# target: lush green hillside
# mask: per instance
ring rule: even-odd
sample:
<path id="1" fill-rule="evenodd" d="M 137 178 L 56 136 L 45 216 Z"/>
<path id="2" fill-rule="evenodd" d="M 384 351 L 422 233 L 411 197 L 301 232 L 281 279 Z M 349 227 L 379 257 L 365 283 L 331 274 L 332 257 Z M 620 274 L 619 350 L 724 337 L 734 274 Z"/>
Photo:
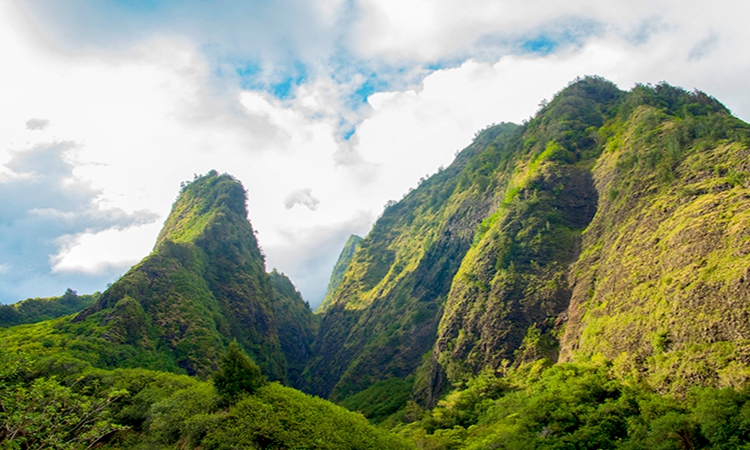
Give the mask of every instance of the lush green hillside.
<path id="1" fill-rule="evenodd" d="M 517 129 L 514 124 L 502 124 L 483 131 L 472 146 L 461 153 L 454 164 L 425 181 L 401 201 L 387 208 L 368 236 L 361 241 L 323 317 L 314 349 L 314 355 L 306 373 L 306 389 L 316 394 L 341 399 L 366 388 L 377 381 L 394 377 L 404 379 L 414 372 L 422 361 L 422 356 L 432 348 L 445 299 L 450 288 L 451 281 L 472 241 L 477 224 L 488 215 L 492 207 L 494 186 L 483 172 L 486 159 Z"/>
<path id="2" fill-rule="evenodd" d="M 750 389 L 735 390 L 731 388 L 695 387 L 682 397 L 660 394 L 632 378 L 622 378 L 613 374 L 610 365 L 604 362 L 581 365 L 566 363 L 544 368 L 544 361 L 505 370 L 501 378 L 489 370 L 468 381 L 464 389 L 451 392 L 432 410 L 424 410 L 412 402 L 400 415 L 394 430 L 407 437 L 419 448 L 436 450 L 525 449 L 615 449 L 626 450 L 748 449 L 750 440 Z"/>
<path id="3" fill-rule="evenodd" d="M 57 318 L 76 313 L 92 305 L 99 298 L 100 293 L 79 296 L 75 291 L 68 289 L 61 297 L 39 298 L 31 298 L 9 305 L 0 305 L 0 327 L 6 327 L 24 324 L 29 324 Z"/>
<path id="4" fill-rule="evenodd" d="M 59 300 L 31 300 L 0 310 L 20 325 L 0 329 L 0 439 L 22 448 L 46 445 L 57 448 L 84 448 L 97 443 L 113 448 L 415 448 L 425 449 L 544 448 L 641 449 L 750 448 L 750 289 L 750 127 L 709 96 L 663 84 L 624 91 L 595 76 L 573 82 L 524 125 L 498 124 L 481 131 L 450 167 L 425 180 L 399 202 L 389 205 L 366 238 L 349 240 L 332 274 L 326 301 L 315 316 L 285 274 L 268 272 L 247 217 L 244 188 L 232 177 L 212 172 L 184 186 L 153 251 L 76 317 L 56 317 L 82 301 L 71 292 Z M 337 402 L 381 425 L 374 429 L 364 417 L 265 379 L 280 380 Z"/>
<path id="5" fill-rule="evenodd" d="M 212 172 L 184 186 L 160 234 L 153 252 L 108 288 L 95 303 L 72 319 L 67 318 L 9 330 L 5 335 L 7 343 L 26 348 L 38 348 L 44 354 L 67 353 L 101 368 L 124 367 L 140 367 L 206 376 L 215 369 L 217 359 L 229 341 L 235 339 L 248 351 L 270 379 L 288 382 L 288 374 L 296 380 L 308 357 L 310 342 L 316 331 L 317 320 L 286 277 L 276 273 L 268 275 L 252 228 L 247 219 L 246 198 L 242 185 L 230 176 Z M 279 340 L 280 333 L 285 336 L 284 345 Z"/>
<path id="6" fill-rule="evenodd" d="M 312 391 L 341 401 L 362 391 L 361 397 L 374 398 L 398 380 L 414 380 L 412 396 L 424 405 L 434 405 L 450 385 L 461 386 L 483 369 L 502 370 L 540 359 L 584 362 L 602 356 L 613 361 L 618 376 L 637 373 L 658 389 L 682 392 L 693 384 L 741 387 L 748 381 L 748 299 L 747 279 L 750 182 L 748 178 L 749 128 L 712 97 L 666 85 L 639 86 L 627 93 L 601 78 L 588 78 L 572 83 L 521 127 L 505 124 L 484 129 L 450 167 L 428 179 L 397 204 L 389 206 L 356 251 L 323 316 L 305 381 Z"/>
<path id="7" fill-rule="evenodd" d="M 315 398 L 276 383 L 261 383 L 228 399 L 218 384 L 182 375 L 138 369 L 101 370 L 67 356 L 39 359 L 29 354 L 0 350 L 0 447 L 11 449 L 41 448 L 68 449 L 102 448 L 107 449 L 165 449 L 184 448 L 219 449 L 288 449 L 295 448 L 318 449 L 412 449 L 406 440 L 370 425 L 365 418 L 319 398 Z"/>
<path id="8" fill-rule="evenodd" d="M 562 342 L 562 360 L 583 360 L 599 354 L 615 360 L 618 373 L 638 373 L 663 390 L 684 391 L 694 384 L 741 387 L 750 380 L 750 335 L 748 273 L 750 262 L 750 127 L 732 116 L 719 102 L 701 93 L 687 93 L 662 84 L 654 89 L 636 87 L 601 131 L 603 152 L 591 173 L 600 199 L 596 216 L 583 234 L 581 258 L 571 267 L 570 278 L 572 293 L 567 326 Z"/>
<path id="9" fill-rule="evenodd" d="M 356 235 L 350 235 L 344 245 L 331 274 L 325 297 L 318 309 L 318 313 L 324 311 L 330 303 L 336 290 L 343 279 L 346 270 L 357 249 L 362 238 Z"/>
<path id="10" fill-rule="evenodd" d="M 510 157 L 497 163 L 498 194 L 502 196 L 497 208 L 478 226 L 473 246 L 464 259 L 452 285 L 441 321 L 433 356 L 438 363 L 431 367 L 433 372 L 445 371 L 450 382 L 457 384 L 488 366 L 495 368 L 514 360 L 557 359 L 556 345 L 550 335 L 554 333 L 555 321 L 568 305 L 571 291 L 567 281 L 568 264 L 575 260 L 580 250 L 580 235 L 596 212 L 598 196 L 589 171 L 602 150 L 595 135 L 623 94 L 613 85 L 600 80 L 585 80 L 569 87 L 562 92 L 519 132 L 518 138 L 510 143 Z M 537 343 L 536 348 L 521 349 L 526 334 Z"/>
<path id="11" fill-rule="evenodd" d="M 291 386 L 298 386 L 300 382 L 300 377 L 311 354 L 311 346 L 319 328 L 320 317 L 311 313 L 309 304 L 303 301 L 300 294 L 286 275 L 278 272 L 274 269 L 269 275 L 270 282 L 274 295 L 273 307 L 281 349 L 287 363 L 287 378 Z"/>

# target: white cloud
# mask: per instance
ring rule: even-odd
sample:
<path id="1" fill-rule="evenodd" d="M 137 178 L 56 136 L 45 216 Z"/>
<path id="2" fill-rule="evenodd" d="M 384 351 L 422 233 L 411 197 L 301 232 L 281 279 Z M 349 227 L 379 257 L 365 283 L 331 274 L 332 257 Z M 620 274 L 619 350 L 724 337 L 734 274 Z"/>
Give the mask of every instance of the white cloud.
<path id="1" fill-rule="evenodd" d="M 26 121 L 26 129 L 31 130 L 43 130 L 49 126 L 49 121 L 44 119 L 33 118 Z"/>
<path id="2" fill-rule="evenodd" d="M 284 201 L 284 205 L 286 209 L 290 209 L 297 205 L 302 205 L 315 212 L 321 201 L 312 195 L 312 189 L 307 188 L 297 190 L 289 194 Z"/>
<path id="3" fill-rule="evenodd" d="M 64 272 L 70 272 L 90 274 L 101 274 L 111 272 L 112 267 L 122 273 L 150 253 L 154 243 L 154 239 L 163 225 L 160 221 L 151 224 L 131 227 L 121 230 L 116 228 L 112 228 L 96 233 L 80 233 L 72 235 L 64 235 L 57 239 L 60 250 L 57 254 L 50 256 L 50 263 L 53 273 Z"/>
<path id="4" fill-rule="evenodd" d="M 678 28 L 693 34 L 703 32 L 710 27 L 738 29 L 749 11 L 747 3 L 730 0 L 711 2 L 668 0 L 599 1 L 593 0 L 552 1 L 548 0 L 467 0 L 463 1 L 453 0 L 361 0 L 359 19 L 350 29 L 352 46 L 359 52 L 367 56 L 398 60 L 432 61 L 447 58 L 466 58 L 485 51 L 496 58 L 517 40 L 542 35 L 553 36 L 560 31 L 562 38 L 577 34 L 598 36 L 609 33 L 632 37 L 669 28 Z"/>
<path id="5" fill-rule="evenodd" d="M 0 122 L 11 126 L 0 128 L 0 152 L 4 166 L 15 156 L 47 148 L 51 139 L 65 143 L 54 166 L 43 170 L 65 173 L 72 167 L 71 180 L 96 194 L 91 205 L 97 211 L 121 210 L 136 219 L 143 210 L 156 212 L 163 222 L 182 181 L 213 168 L 233 174 L 243 182 L 250 194 L 251 217 L 264 246 L 288 246 L 290 233 L 299 233 L 307 227 L 334 227 L 349 221 L 359 208 L 358 192 L 341 188 L 349 180 L 346 170 L 337 165 L 332 155 L 339 149 L 336 92 L 330 81 L 306 85 L 293 102 L 285 104 L 258 93 L 224 86 L 217 90 L 209 78 L 210 69 L 195 48 L 182 41 L 159 39 L 137 43 L 132 47 L 109 53 L 91 51 L 60 53 L 57 48 L 15 21 L 0 13 L 6 19 L 0 28 L 0 53 L 8 69 L 0 72 L 0 86 L 13 87 L 0 89 Z M 87 230 L 83 223 L 80 229 L 60 230 L 56 251 L 48 256 L 52 271 L 57 274 L 102 274 L 149 253 L 159 226 L 136 226 L 123 230 Z M 71 222 L 81 214 L 78 209 L 60 209 L 53 204 L 38 206 L 28 217 L 40 223 L 64 219 Z M 310 195 L 303 202 L 309 207 L 287 210 L 283 204 L 291 186 L 304 186 Z M 32 135 L 25 125 L 29 116 L 49 119 L 50 127 Z M 284 258 L 270 258 L 284 271 Z M 56 292 L 30 293 L 27 295 L 50 295 Z M 80 199 L 87 204 L 93 200 L 86 195 Z M 23 173 L 9 170 L 9 176 Z"/>
<path id="6" fill-rule="evenodd" d="M 189 38 L 180 26 L 104 49 L 90 43 L 75 50 L 62 46 L 51 34 L 11 3 L 0 5 L 0 180 L 4 185 L 45 175 L 8 166 L 22 155 L 65 144 L 54 164 L 39 172 L 64 171 L 71 203 L 78 188 L 86 209 L 40 204 L 27 220 L 63 220 L 79 226 L 57 230 L 56 248 L 44 258 L 54 276 L 114 273 L 148 253 L 182 181 L 211 169 L 234 174 L 249 191 L 250 217 L 272 265 L 289 274 L 313 304 L 327 283 L 325 264 L 334 262 L 340 246 L 351 232 L 364 234 L 387 200 L 400 198 L 421 177 L 452 161 L 455 151 L 466 146 L 475 132 L 493 122 L 522 121 L 534 113 L 540 100 L 550 98 L 576 76 L 599 74 L 628 89 L 636 82 L 667 82 L 712 93 L 742 117 L 750 118 L 750 57 L 744 48 L 750 37 L 745 21 L 750 7 L 742 2 L 689 3 L 672 1 L 598 2 L 487 1 L 447 2 L 362 0 L 352 13 L 350 2 L 324 0 L 298 10 L 314 9 L 318 21 L 289 34 L 291 56 L 274 56 L 317 60 L 316 72 L 287 99 L 280 100 L 267 93 L 239 89 L 238 77 L 217 77 L 215 72 L 230 73 L 235 67 L 217 67 L 205 44 L 239 39 L 241 20 L 207 38 L 205 29 Z M 337 77 L 341 62 L 324 66 L 339 45 L 373 68 L 395 61 L 405 68 L 386 75 L 403 78 L 410 87 L 371 95 L 362 109 L 346 105 L 346 96 L 365 76 Z M 571 32 L 575 45 L 563 46 L 545 56 L 514 53 L 515 40 L 546 33 L 559 37 Z M 414 73 L 422 73 L 425 63 L 450 59 L 455 66 L 431 72 L 414 84 Z M 356 133 L 348 140 L 341 139 L 341 121 L 356 124 Z M 81 214 L 105 224 L 94 230 L 78 218 Z M 274 32 L 281 36 L 295 21 L 285 18 Z M 267 49 L 251 46 L 260 58 L 276 49 L 277 41 Z M 30 274 L 13 295 L 33 286 Z M 28 292 L 25 296 L 60 294 L 56 292 Z M 311 50 L 306 58 L 294 48 Z"/>

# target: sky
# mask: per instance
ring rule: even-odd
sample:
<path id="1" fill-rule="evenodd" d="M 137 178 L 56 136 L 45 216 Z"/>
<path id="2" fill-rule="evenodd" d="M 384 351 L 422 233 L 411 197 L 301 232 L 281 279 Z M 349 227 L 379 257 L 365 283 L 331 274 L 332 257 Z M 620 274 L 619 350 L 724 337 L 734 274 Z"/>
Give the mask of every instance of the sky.
<path id="1" fill-rule="evenodd" d="M 690 90 L 699 89 L 719 99 L 739 118 L 750 120 L 750 26 L 750 1 L 602 0 L 276 0 L 239 1 L 71 0 L 4 0 L 0 8 L 0 303 L 62 294 L 69 287 L 83 294 L 103 290 L 150 252 L 182 183 L 213 169 L 236 176 L 248 191 L 249 219 L 256 230 L 269 267 L 286 273 L 313 307 L 321 302 L 337 255 L 350 234 L 366 235 L 388 200 L 398 200 L 426 176 L 451 163 L 457 151 L 467 146 L 477 131 L 493 123 L 524 121 L 576 77 L 599 74 L 627 91 L 637 83 L 667 82 Z"/>

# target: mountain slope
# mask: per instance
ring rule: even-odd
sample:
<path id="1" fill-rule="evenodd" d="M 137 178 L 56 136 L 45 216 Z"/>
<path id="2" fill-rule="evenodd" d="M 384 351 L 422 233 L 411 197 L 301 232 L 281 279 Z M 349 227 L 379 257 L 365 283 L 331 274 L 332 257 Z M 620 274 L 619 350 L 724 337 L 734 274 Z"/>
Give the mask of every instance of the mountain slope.
<path id="1" fill-rule="evenodd" d="M 336 290 L 343 279 L 344 274 L 358 246 L 362 239 L 360 236 L 354 235 L 350 235 L 344 245 L 331 274 L 325 297 L 319 308 L 319 312 L 325 311 L 331 301 Z"/>
<path id="2" fill-rule="evenodd" d="M 240 183 L 228 175 L 219 175 L 213 171 L 184 186 L 159 236 L 153 252 L 104 292 L 97 303 L 73 319 L 82 328 L 96 326 L 95 335 L 112 344 L 134 347 L 137 353 L 172 362 L 190 374 L 206 374 L 215 368 L 215 361 L 229 340 L 237 339 L 271 379 L 286 380 L 288 362 L 280 343 L 276 308 L 286 324 L 293 320 L 302 331 L 300 340 L 312 333 L 314 320 L 310 311 L 294 289 L 279 284 L 275 293 L 272 281 L 280 275 L 266 275 L 264 261 L 247 216 L 245 191 Z M 295 365 L 299 365 L 300 353 L 287 348 Z"/>
<path id="3" fill-rule="evenodd" d="M 537 334 L 541 348 L 529 349 L 530 355 L 517 354 L 518 359 L 546 357 L 557 359 L 555 344 L 550 338 L 556 319 L 568 306 L 571 291 L 567 279 L 568 265 L 576 259 L 580 250 L 580 235 L 596 212 L 598 197 L 589 171 L 601 150 L 595 135 L 622 94 L 614 85 L 601 80 L 591 79 L 574 84 L 563 91 L 530 122 L 522 130 L 521 140 L 514 142 L 509 163 L 494 174 L 506 183 L 499 185 L 503 201 L 481 224 L 475 236 L 475 244 L 465 257 L 451 287 L 432 356 L 431 379 L 441 380 L 444 372 L 451 384 L 460 383 L 486 366 L 499 367 L 512 361 L 528 333 Z M 433 403 L 442 386 L 433 381 L 427 394 L 428 403 Z"/>
<path id="4" fill-rule="evenodd" d="M 721 104 L 704 94 L 680 92 L 666 85 L 653 90 L 637 88 L 605 130 L 609 136 L 604 152 L 592 172 L 601 200 L 597 214 L 583 236 L 584 253 L 571 270 L 572 293 L 568 324 L 562 340 L 562 360 L 586 359 L 598 354 L 614 360 L 617 373 L 644 375 L 654 387 L 683 391 L 695 383 L 739 387 L 750 381 L 750 290 L 747 285 L 750 266 L 750 132 L 748 125 L 731 116 Z"/>
<path id="5" fill-rule="evenodd" d="M 355 253 L 324 314 L 306 377 L 307 388 L 340 401 L 380 381 L 415 374 L 413 397 L 431 406 L 449 384 L 460 385 L 486 367 L 497 369 L 540 359 L 563 360 L 613 359 L 619 373 L 647 373 L 650 381 L 667 389 L 681 389 L 695 382 L 737 386 L 748 379 L 748 289 L 748 198 L 748 125 L 733 117 L 718 101 L 700 92 L 691 93 L 668 85 L 640 86 L 626 93 L 608 81 L 595 77 L 574 81 L 522 127 L 507 124 L 486 128 L 450 167 L 430 178 L 396 204 L 388 207 Z"/>
<path id="6" fill-rule="evenodd" d="M 285 357 L 287 364 L 287 377 L 290 384 L 296 387 L 300 382 L 300 377 L 311 354 L 311 346 L 319 328 L 320 316 L 312 314 L 308 303 L 304 302 L 300 294 L 286 275 L 278 272 L 275 269 L 268 275 L 274 295 L 273 308 L 281 350 Z"/>
<path id="7" fill-rule="evenodd" d="M 401 201 L 387 208 L 368 236 L 362 240 L 324 314 L 314 346 L 314 356 L 306 372 L 308 390 L 319 395 L 341 398 L 362 390 L 375 381 L 393 377 L 404 378 L 415 371 L 422 361 L 422 355 L 431 349 L 451 280 L 471 243 L 476 226 L 487 214 L 493 203 L 492 189 L 486 177 L 477 171 L 516 127 L 512 124 L 502 124 L 486 130 L 480 134 L 474 144 L 460 154 L 454 164 L 425 181 Z"/>

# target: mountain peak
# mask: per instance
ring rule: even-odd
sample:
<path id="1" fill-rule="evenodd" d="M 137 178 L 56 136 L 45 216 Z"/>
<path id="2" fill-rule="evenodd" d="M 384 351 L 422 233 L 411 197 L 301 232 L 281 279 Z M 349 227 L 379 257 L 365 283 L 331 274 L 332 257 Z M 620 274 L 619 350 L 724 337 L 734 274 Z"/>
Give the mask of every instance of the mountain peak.
<path id="1" fill-rule="evenodd" d="M 152 252 L 103 293 L 98 302 L 77 316 L 74 321 L 89 329 L 95 329 L 99 338 L 128 350 L 130 360 L 123 362 L 115 359 L 114 365 L 137 364 L 153 368 L 185 371 L 189 374 L 208 375 L 215 367 L 215 362 L 227 343 L 235 338 L 271 380 L 287 380 L 290 365 L 299 373 L 308 353 L 307 345 L 316 326 L 311 312 L 289 281 L 277 293 L 278 277 L 266 274 L 264 258 L 247 215 L 245 188 L 231 175 L 211 171 L 183 186 Z M 298 348 L 288 349 L 280 346 L 278 326 L 291 321 L 300 322 Z"/>
<path id="2" fill-rule="evenodd" d="M 237 216 L 242 219 L 246 219 L 247 215 L 246 202 L 247 198 L 245 189 L 239 181 L 230 175 L 226 174 L 219 175 L 214 169 L 204 175 L 196 178 L 191 182 L 183 184 L 180 194 L 175 202 L 162 230 L 158 236 L 155 248 L 159 248 L 166 239 L 175 242 L 189 242 L 199 236 L 212 219 L 228 215 Z"/>

